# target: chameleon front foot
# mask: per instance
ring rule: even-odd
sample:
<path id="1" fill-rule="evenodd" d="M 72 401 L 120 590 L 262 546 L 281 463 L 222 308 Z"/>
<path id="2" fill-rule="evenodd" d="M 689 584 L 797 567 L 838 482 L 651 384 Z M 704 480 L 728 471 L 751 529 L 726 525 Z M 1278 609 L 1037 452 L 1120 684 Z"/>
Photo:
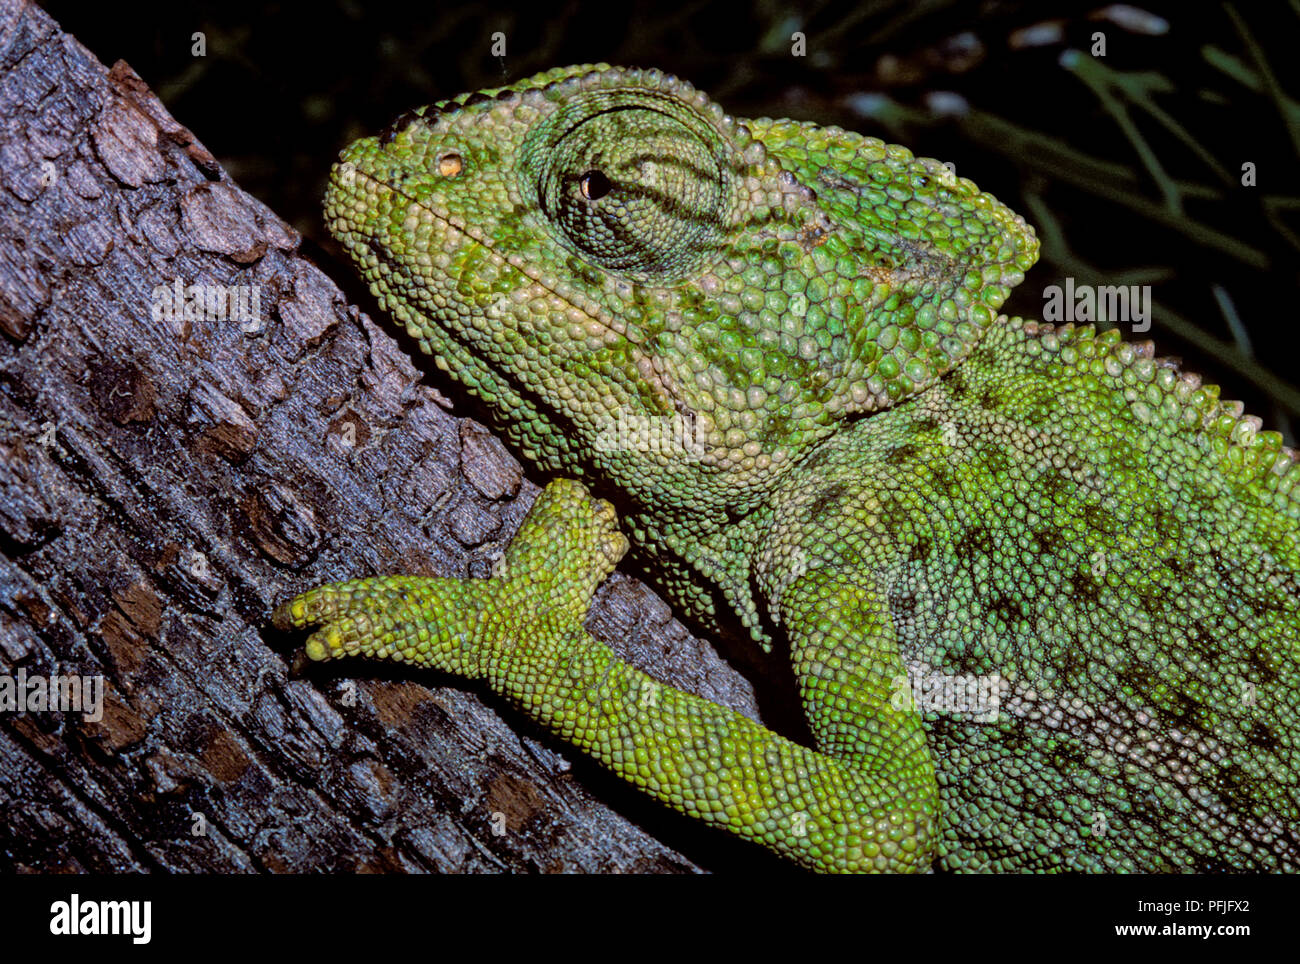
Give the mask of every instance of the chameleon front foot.
<path id="1" fill-rule="evenodd" d="M 278 606 L 272 615 L 274 624 L 283 630 L 321 626 L 305 643 L 306 654 L 313 660 L 360 656 L 406 662 L 479 678 L 489 659 L 505 643 L 512 648 L 538 621 L 579 626 L 593 594 L 627 549 L 627 540 L 618 532 L 615 511 L 607 502 L 593 499 L 579 482 L 559 479 L 547 486 L 532 507 L 518 534 L 488 580 L 393 576 L 354 580 L 323 585 Z"/>

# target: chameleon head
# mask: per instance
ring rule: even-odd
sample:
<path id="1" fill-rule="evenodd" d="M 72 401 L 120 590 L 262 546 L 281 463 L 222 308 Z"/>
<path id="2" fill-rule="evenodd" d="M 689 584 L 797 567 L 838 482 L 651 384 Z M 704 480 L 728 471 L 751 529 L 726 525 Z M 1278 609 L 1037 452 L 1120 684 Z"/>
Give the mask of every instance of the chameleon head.
<path id="1" fill-rule="evenodd" d="M 557 471 L 580 475 L 594 467 L 647 504 L 693 511 L 748 508 L 812 444 L 848 415 L 883 408 L 925 388 L 967 355 L 996 318 L 996 310 L 1036 257 L 1037 241 L 1025 221 L 939 163 L 843 130 L 784 121 L 737 121 L 684 82 L 660 72 L 598 66 L 557 69 L 497 91 L 466 96 L 406 114 L 380 136 L 350 145 L 334 169 L 325 205 L 329 226 L 359 265 L 380 302 L 436 360 L 487 402 L 525 455 Z"/>

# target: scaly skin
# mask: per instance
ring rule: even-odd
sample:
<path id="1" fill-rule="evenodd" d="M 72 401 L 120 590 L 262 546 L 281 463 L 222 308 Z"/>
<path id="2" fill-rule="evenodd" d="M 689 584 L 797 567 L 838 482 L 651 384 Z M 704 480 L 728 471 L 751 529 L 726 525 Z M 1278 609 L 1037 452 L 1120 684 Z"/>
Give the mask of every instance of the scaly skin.
<path id="1" fill-rule="evenodd" d="M 485 682 L 560 736 L 665 803 L 820 870 L 1296 870 L 1300 865 L 1300 469 L 1280 441 L 1196 379 L 1115 336 L 998 316 L 997 309 L 1038 255 L 1033 230 L 996 200 L 935 162 L 849 132 L 787 121 L 736 121 L 675 77 L 600 67 L 569 68 L 413 113 L 343 153 L 325 203 L 331 229 L 358 263 L 377 298 L 442 366 L 490 405 L 503 432 L 538 466 L 616 489 L 633 509 L 625 520 L 650 571 L 677 605 L 713 626 L 729 606 L 762 646 L 784 634 L 816 747 L 803 747 L 717 705 L 658 683 L 622 662 L 581 625 L 592 594 L 626 549 L 610 507 L 570 479 L 547 486 L 491 580 L 387 577 L 323 586 L 276 609 L 279 626 L 323 626 L 306 643 L 313 659 L 357 653 L 429 666 Z"/>

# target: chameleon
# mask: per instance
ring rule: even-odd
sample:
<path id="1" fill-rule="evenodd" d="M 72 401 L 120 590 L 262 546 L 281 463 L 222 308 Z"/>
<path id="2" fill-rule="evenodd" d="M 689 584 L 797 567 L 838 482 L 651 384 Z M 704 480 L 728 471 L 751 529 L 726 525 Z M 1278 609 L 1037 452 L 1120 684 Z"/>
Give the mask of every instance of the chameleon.
<path id="1" fill-rule="evenodd" d="M 488 579 L 381 576 L 319 586 L 275 608 L 277 627 L 313 631 L 303 645 L 311 660 L 361 655 L 435 669 L 483 685 L 653 799 L 819 872 L 1294 871 L 1300 868 L 1300 478 L 1296 451 L 1193 373 L 1112 331 L 1005 316 L 998 308 L 1038 258 L 1036 233 L 1024 219 L 942 163 L 841 128 L 783 119 L 738 119 L 674 74 L 598 64 L 550 70 L 517 83 L 416 109 L 340 153 L 323 202 L 328 225 L 389 315 L 490 412 L 496 428 L 538 471 L 552 475 Z M 673 605 L 713 633 L 732 625 L 788 664 L 809 729 L 803 743 L 635 669 L 583 627 L 590 598 L 629 548 Z"/>

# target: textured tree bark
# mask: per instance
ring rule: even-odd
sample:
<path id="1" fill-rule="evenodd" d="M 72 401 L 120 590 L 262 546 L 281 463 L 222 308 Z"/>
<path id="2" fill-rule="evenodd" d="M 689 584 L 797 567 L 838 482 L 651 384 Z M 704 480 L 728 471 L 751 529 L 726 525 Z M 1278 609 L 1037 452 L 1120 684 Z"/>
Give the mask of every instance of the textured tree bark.
<path id="1" fill-rule="evenodd" d="M 267 621 L 274 603 L 319 582 L 383 572 L 485 576 L 537 492 L 502 445 L 475 422 L 456 418 L 397 343 L 356 308 L 300 251 L 299 235 L 230 181 L 214 158 L 123 62 L 108 70 L 35 5 L 0 0 L 0 680 L 72 674 L 104 680 L 102 719 L 74 712 L 0 710 L 0 871 L 510 870 L 683 871 L 726 865 L 761 859 L 642 800 L 484 692 L 453 680 L 360 663 L 301 668 L 297 640 L 275 635 Z M 640 584 L 618 575 L 602 590 L 589 627 L 660 678 L 755 715 L 753 690 Z"/>

